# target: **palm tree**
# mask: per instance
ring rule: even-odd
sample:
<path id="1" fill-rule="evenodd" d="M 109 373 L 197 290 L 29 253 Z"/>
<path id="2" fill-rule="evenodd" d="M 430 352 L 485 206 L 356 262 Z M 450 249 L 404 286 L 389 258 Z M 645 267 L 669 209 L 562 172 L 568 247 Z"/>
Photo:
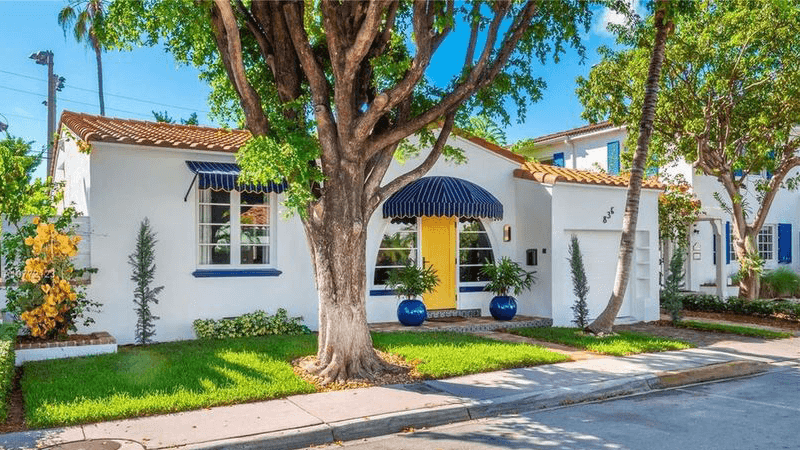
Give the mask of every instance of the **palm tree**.
<path id="1" fill-rule="evenodd" d="M 103 0 L 70 0 L 68 4 L 58 13 L 58 22 L 63 29 L 66 37 L 67 31 L 70 27 L 77 42 L 87 42 L 95 52 L 96 57 L 98 80 L 98 88 L 100 111 L 101 116 L 105 115 L 103 88 L 102 65 L 102 47 L 95 32 L 95 25 L 103 19 L 103 12 L 104 4 Z"/>
<path id="2" fill-rule="evenodd" d="M 632 165 L 623 220 L 623 229 L 620 244 L 616 276 L 610 300 L 603 312 L 588 326 L 587 330 L 595 334 L 608 334 L 612 332 L 614 321 L 622 305 L 629 278 L 634 247 L 642 180 L 644 173 L 657 102 L 661 70 L 665 55 L 666 38 L 673 27 L 672 21 L 668 19 L 667 12 L 669 0 L 658 0 L 655 7 L 654 24 L 656 30 L 647 79 L 641 119 L 639 125 L 639 135 Z"/>

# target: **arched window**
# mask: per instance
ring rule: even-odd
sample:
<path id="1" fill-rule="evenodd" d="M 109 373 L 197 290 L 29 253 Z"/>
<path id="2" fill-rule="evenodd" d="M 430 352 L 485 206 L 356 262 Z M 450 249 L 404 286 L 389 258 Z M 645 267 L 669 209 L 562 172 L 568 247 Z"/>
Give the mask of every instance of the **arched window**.
<path id="1" fill-rule="evenodd" d="M 391 221 L 386 230 L 382 239 L 378 252 L 373 281 L 373 285 L 381 285 L 385 284 L 391 270 L 400 268 L 407 264 L 408 260 L 418 261 L 418 243 L 417 232 L 418 230 L 416 218 L 396 218 Z"/>
<path id="2" fill-rule="evenodd" d="M 485 262 L 494 262 L 493 252 L 488 234 L 480 221 L 476 219 L 471 219 L 463 218 L 459 220 L 459 281 L 463 283 L 466 282 L 474 282 L 487 281 L 487 278 L 482 274 L 480 269 Z"/>

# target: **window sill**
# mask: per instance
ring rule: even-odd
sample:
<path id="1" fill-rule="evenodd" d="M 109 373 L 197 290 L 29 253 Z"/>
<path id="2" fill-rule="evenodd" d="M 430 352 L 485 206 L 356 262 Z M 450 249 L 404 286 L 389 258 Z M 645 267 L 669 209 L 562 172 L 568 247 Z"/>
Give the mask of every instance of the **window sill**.
<path id="1" fill-rule="evenodd" d="M 476 292 L 485 292 L 485 287 L 484 285 L 480 285 L 478 286 L 460 286 L 459 288 L 459 292 L 461 293 Z"/>
<path id="2" fill-rule="evenodd" d="M 196 278 L 209 278 L 232 277 L 274 277 L 279 276 L 283 273 L 279 270 L 270 268 L 271 269 L 199 269 L 193 272 L 192 276 Z"/>
<path id="3" fill-rule="evenodd" d="M 368 292 L 370 296 L 394 296 L 396 295 L 394 291 L 390 289 L 372 289 Z"/>

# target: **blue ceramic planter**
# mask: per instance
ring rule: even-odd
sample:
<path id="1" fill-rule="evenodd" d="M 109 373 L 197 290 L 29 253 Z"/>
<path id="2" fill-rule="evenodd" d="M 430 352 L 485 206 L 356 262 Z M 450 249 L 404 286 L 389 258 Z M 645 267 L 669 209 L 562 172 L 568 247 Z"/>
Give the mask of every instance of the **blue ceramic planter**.
<path id="1" fill-rule="evenodd" d="M 427 311 L 423 302 L 417 299 L 408 299 L 400 302 L 397 311 L 398 320 L 404 325 L 409 326 L 417 326 L 422 324 L 427 318 Z"/>
<path id="2" fill-rule="evenodd" d="M 513 296 L 495 296 L 490 303 L 490 314 L 497 320 L 503 320 L 505 321 L 510 320 L 515 316 L 517 309 L 517 305 Z"/>

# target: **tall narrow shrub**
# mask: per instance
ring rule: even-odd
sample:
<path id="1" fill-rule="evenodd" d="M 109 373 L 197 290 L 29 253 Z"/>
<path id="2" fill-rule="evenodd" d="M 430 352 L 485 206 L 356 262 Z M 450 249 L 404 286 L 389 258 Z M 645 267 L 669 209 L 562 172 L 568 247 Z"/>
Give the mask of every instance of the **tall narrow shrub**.
<path id="1" fill-rule="evenodd" d="M 576 235 L 571 235 L 571 242 L 568 250 L 573 286 L 573 291 L 576 297 L 575 303 L 572 307 L 574 318 L 573 322 L 580 328 L 585 328 L 588 324 L 588 310 L 587 297 L 589 290 L 588 281 L 586 275 L 581 252 L 579 246 L 579 241 Z"/>
<path id="2" fill-rule="evenodd" d="M 157 296 L 165 286 L 151 287 L 156 272 L 155 253 L 156 234 L 151 229 L 149 221 L 146 217 L 141 223 L 137 237 L 135 251 L 129 257 L 129 263 L 133 269 L 131 280 L 137 284 L 134 290 L 134 301 L 137 318 L 135 341 L 140 344 L 146 344 L 152 342 L 152 338 L 155 334 L 155 328 L 154 321 L 160 318 L 151 313 L 150 305 L 158 302 Z"/>
<path id="3" fill-rule="evenodd" d="M 679 322 L 682 318 L 683 302 L 682 298 L 679 294 L 679 289 L 685 276 L 684 266 L 687 249 L 684 247 L 679 247 L 674 253 L 671 258 L 662 296 L 662 306 L 670 315 L 673 322 Z"/>

